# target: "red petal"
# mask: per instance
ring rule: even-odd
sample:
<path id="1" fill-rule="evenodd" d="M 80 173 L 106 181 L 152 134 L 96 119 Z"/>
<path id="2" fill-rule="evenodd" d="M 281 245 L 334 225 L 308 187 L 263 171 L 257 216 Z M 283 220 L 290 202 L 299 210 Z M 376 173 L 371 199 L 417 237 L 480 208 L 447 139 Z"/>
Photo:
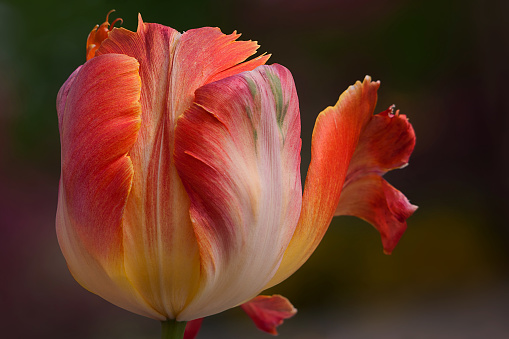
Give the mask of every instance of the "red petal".
<path id="1" fill-rule="evenodd" d="M 292 317 L 298 312 L 289 301 L 288 299 L 280 295 L 266 296 L 261 295 L 241 305 L 242 309 L 249 315 L 254 322 L 257 328 L 273 335 L 278 335 L 276 328 L 282 324 L 284 320 Z"/>
<path id="2" fill-rule="evenodd" d="M 203 317 L 198 319 L 192 320 L 188 322 L 187 322 L 183 339 L 195 339 L 201 327 L 203 321 Z"/>
<path id="3" fill-rule="evenodd" d="M 126 202 L 130 192 L 133 175 L 132 164 L 128 154 L 136 140 L 140 126 L 140 78 L 138 72 L 138 63 L 135 59 L 122 55 L 106 55 L 94 58 L 76 70 L 62 87 L 58 95 L 57 106 L 61 139 L 62 167 L 56 223 L 58 239 L 69 268 L 76 280 L 86 288 L 119 306 L 136 313 L 161 320 L 166 319 L 142 298 L 125 275 L 123 219 Z"/>
<path id="4" fill-rule="evenodd" d="M 61 203 L 65 204 L 67 213 L 73 225 L 60 225 L 64 227 L 73 227 L 80 237 L 88 250 L 104 260 L 117 255 L 114 251 L 121 251 L 122 241 L 121 220 L 131 185 L 133 172 L 131 161 L 127 155 L 136 139 L 140 125 L 140 82 L 138 72 L 138 64 L 135 59 L 121 55 L 111 55 L 93 59 L 81 67 L 64 85 L 59 93 L 57 107 L 59 114 L 62 150 L 62 173 L 61 180 L 63 195 Z"/>
<path id="5" fill-rule="evenodd" d="M 391 169 L 402 167 L 406 165 L 415 145 L 415 134 L 405 115 L 389 114 L 390 108 L 380 114 L 373 116 L 367 124 L 362 133 L 349 167 L 346 182 L 335 215 L 352 215 L 364 219 L 373 225 L 381 234 L 384 250 L 387 254 L 391 253 L 406 228 L 406 219 L 411 216 L 417 207 L 410 204 L 404 195 L 380 177 Z"/>
<path id="6" fill-rule="evenodd" d="M 406 219 L 411 216 L 417 207 L 410 204 L 404 195 L 389 184 L 380 176 L 376 174 L 369 174 L 360 177 L 345 186 L 337 210 L 337 215 L 351 215 L 359 217 L 374 225 L 376 229 L 380 232 L 385 253 L 390 254 L 406 229 Z"/>

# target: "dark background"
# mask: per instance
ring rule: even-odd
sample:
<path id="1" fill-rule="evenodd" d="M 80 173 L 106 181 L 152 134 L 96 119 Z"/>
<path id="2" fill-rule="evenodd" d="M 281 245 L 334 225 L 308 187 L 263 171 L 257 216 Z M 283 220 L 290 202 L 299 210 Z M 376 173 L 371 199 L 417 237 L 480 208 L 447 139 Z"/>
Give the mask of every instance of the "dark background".
<path id="1" fill-rule="evenodd" d="M 280 338 L 505 338 L 509 336 L 509 274 L 509 227 L 507 219 L 509 180 L 509 126 L 508 91 L 509 31 L 507 21 L 509 2 L 474 0 L 455 1 L 345 0 L 158 1 L 35 1 L 0 2 L 0 333 L 6 338 L 159 338 L 159 323 L 115 307 L 83 289 L 71 278 L 57 243 L 54 226 L 60 165 L 60 151 L 55 102 L 57 91 L 74 69 L 85 61 L 85 39 L 94 25 L 102 23 L 107 12 L 114 7 L 118 11 L 111 16 L 124 18 L 124 27 L 135 31 L 139 11 L 146 22 L 162 23 L 181 31 L 203 26 L 219 26 L 224 33 L 241 32 L 243 39 L 259 41 L 261 52 L 273 53 L 269 63 L 281 63 L 293 72 L 301 104 L 303 149 L 303 173 L 309 162 L 310 140 L 315 117 L 324 107 L 334 104 L 342 91 L 366 74 L 382 81 L 377 112 L 393 103 L 408 116 L 416 131 L 417 144 L 408 168 L 388 173 L 388 180 L 421 208 L 408 220 L 409 228 L 391 257 L 383 255 L 379 235 L 370 225 L 350 217 L 335 218 L 322 244 L 308 262 L 288 280 L 268 292 L 286 295 L 300 311 L 280 328 Z M 199 338 L 266 338 L 238 308 L 205 319 Z"/>

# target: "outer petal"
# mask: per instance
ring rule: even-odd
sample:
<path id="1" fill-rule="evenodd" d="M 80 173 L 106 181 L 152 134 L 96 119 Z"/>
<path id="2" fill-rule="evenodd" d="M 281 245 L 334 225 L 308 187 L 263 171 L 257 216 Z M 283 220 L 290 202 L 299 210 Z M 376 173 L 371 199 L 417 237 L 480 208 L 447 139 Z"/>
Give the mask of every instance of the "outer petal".
<path id="1" fill-rule="evenodd" d="M 200 248 L 203 273 L 200 292 L 177 320 L 186 320 L 190 317 L 201 317 L 220 312 L 252 298 L 259 293 L 275 272 L 294 231 L 301 207 L 300 164 L 300 124 L 297 95 L 290 72 L 282 66 L 262 66 L 251 72 L 247 72 L 206 85 L 196 91 L 193 106 L 179 119 L 176 130 L 175 158 L 177 169 L 191 200 L 191 215 Z"/>
<path id="2" fill-rule="evenodd" d="M 133 184 L 124 215 L 126 269 L 129 277 L 143 296 L 153 307 L 169 318 L 176 318 L 194 296 L 199 286 L 200 258 L 195 236 L 189 215 L 189 199 L 178 176 L 173 159 L 175 121 L 193 101 L 195 89 L 214 79 L 221 78 L 221 74 L 229 75 L 228 71 L 237 66 L 236 70 L 251 69 L 265 62 L 266 58 L 259 58 L 249 63 L 239 64 L 256 51 L 258 45 L 253 42 L 237 42 L 238 34 L 224 35 L 219 29 L 207 28 L 191 30 L 181 34 L 171 28 L 156 24 L 144 24 L 140 17 L 137 33 L 122 29 L 114 29 L 95 54 L 120 53 L 135 57 L 140 62 L 142 119 L 143 123 L 137 140 L 130 152 L 134 170 Z"/>
<path id="3" fill-rule="evenodd" d="M 380 232 L 385 253 L 390 254 L 406 228 L 406 219 L 411 216 L 417 207 L 410 204 L 404 195 L 386 182 L 381 176 L 391 169 L 402 167 L 406 165 L 415 145 L 415 135 L 412 127 L 404 115 L 392 114 L 392 107 L 382 113 L 372 117 L 363 131 L 360 140 L 349 167 L 346 182 L 335 215 L 351 215 L 359 217 L 371 223 Z"/>
<path id="4" fill-rule="evenodd" d="M 288 299 L 280 295 L 266 296 L 260 295 L 248 302 L 241 305 L 242 309 L 249 315 L 259 329 L 273 335 L 278 335 L 276 328 L 282 324 L 284 320 L 292 317 L 297 313 L 297 309 L 295 309 Z"/>
<path id="5" fill-rule="evenodd" d="M 78 282 L 88 289 L 113 303 L 137 313 L 157 318 L 161 316 L 144 302 L 126 279 L 123 263 L 123 241 L 122 216 L 130 189 L 133 175 L 132 164 L 128 154 L 137 137 L 140 126 L 140 79 L 138 73 L 138 64 L 135 59 L 121 55 L 110 55 L 96 58 L 84 65 L 72 75 L 59 92 L 57 104 L 61 137 L 62 166 L 57 217 L 57 233 L 59 242 L 71 272 Z"/>
<path id="6" fill-rule="evenodd" d="M 373 82 L 367 76 L 363 83 L 358 82 L 342 94 L 334 107 L 328 107 L 318 116 L 313 133 L 312 140 L 311 161 L 306 179 L 302 204 L 302 209 L 298 225 L 278 271 L 267 287 L 273 286 L 284 280 L 292 274 L 306 261 L 316 248 L 324 235 L 331 221 L 339 201 L 340 195 L 350 162 L 360 137 L 361 132 L 372 116 L 377 99 L 377 91 L 379 87 L 379 82 Z"/>

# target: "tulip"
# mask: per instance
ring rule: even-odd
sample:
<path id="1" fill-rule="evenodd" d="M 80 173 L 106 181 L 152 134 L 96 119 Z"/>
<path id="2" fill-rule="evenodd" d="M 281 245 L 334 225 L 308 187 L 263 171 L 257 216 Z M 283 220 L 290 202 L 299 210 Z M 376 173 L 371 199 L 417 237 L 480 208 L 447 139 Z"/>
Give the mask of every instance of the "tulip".
<path id="1" fill-rule="evenodd" d="M 224 35 L 218 28 L 205 27 L 181 33 L 162 25 L 143 22 L 140 15 L 137 32 L 111 27 L 107 21 L 90 34 L 87 44 L 87 62 L 74 71 L 58 93 L 57 106 L 61 145 L 61 175 L 56 222 L 58 241 L 72 275 L 83 287 L 122 308 L 163 322 L 163 330 L 180 338 L 188 320 L 198 328 L 202 318 L 240 305 L 262 330 L 275 334 L 275 327 L 297 312 L 285 297 L 257 296 L 260 292 L 288 278 L 309 258 L 318 245 L 335 215 L 353 215 L 367 220 L 380 232 L 385 253 L 391 253 L 406 228 L 406 220 L 416 209 L 401 193 L 381 178 L 385 172 L 406 165 L 415 143 L 414 132 L 406 117 L 392 108 L 373 116 L 379 84 L 368 77 L 345 90 L 334 107 L 328 107 L 318 116 L 312 138 L 312 157 L 302 195 L 300 172 L 300 115 L 296 90 L 290 71 L 281 65 L 265 65 L 270 55 L 262 55 L 246 61 L 259 48 L 255 41 L 238 41 L 239 34 Z"/>

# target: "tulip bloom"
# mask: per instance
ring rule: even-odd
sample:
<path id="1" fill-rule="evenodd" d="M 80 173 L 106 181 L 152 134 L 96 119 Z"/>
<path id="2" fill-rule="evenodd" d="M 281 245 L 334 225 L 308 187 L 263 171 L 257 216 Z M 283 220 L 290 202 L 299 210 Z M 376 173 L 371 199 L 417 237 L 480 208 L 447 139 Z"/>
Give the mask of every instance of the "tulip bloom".
<path id="1" fill-rule="evenodd" d="M 373 116 L 380 84 L 367 77 L 344 91 L 335 106 L 327 108 L 318 116 L 312 138 L 312 158 L 302 195 L 300 172 L 300 115 L 296 90 L 290 71 L 281 65 L 264 65 L 270 56 L 264 55 L 246 61 L 259 47 L 254 41 L 238 41 L 239 34 L 224 35 L 219 29 L 206 27 L 180 33 L 169 27 L 143 22 L 140 15 L 136 33 L 119 27 L 111 30 L 104 23 L 89 39 L 88 61 L 73 72 L 58 93 L 57 106 L 61 143 L 61 176 L 56 224 L 59 243 L 72 275 L 82 286 L 112 303 L 134 313 L 160 320 L 190 321 L 218 313 L 239 305 L 267 332 L 275 333 L 275 327 L 296 311 L 284 297 L 256 297 L 262 291 L 286 279 L 306 261 L 318 245 L 335 215 L 355 215 L 368 221 L 380 232 L 385 252 L 391 253 L 406 227 L 406 220 L 416 209 L 401 193 L 381 178 L 386 171 L 406 165 L 415 143 L 414 131 L 405 116 L 391 108 Z"/>

